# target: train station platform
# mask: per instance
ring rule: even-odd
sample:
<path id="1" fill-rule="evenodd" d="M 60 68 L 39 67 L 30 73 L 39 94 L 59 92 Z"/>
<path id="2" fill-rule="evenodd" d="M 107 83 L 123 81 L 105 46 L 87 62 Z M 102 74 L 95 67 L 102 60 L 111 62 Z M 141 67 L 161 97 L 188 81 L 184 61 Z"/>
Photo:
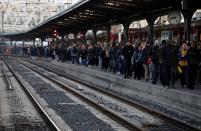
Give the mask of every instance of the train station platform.
<path id="1" fill-rule="evenodd" d="M 107 90 L 111 90 L 115 92 L 132 98 L 136 97 L 148 100 L 146 101 L 151 101 L 159 104 L 170 110 L 178 111 L 179 113 L 183 113 L 186 115 L 197 117 L 201 118 L 201 87 L 197 86 L 195 90 L 191 90 L 177 86 L 173 89 L 169 89 L 162 87 L 159 83 L 158 85 L 154 85 L 149 83 L 147 83 L 143 80 L 139 81 L 132 78 L 128 79 L 124 79 L 123 76 L 117 75 L 107 72 L 105 72 L 97 68 L 93 67 L 89 67 L 77 65 L 68 64 L 49 60 L 38 58 L 34 58 L 30 59 L 24 58 L 27 60 L 31 62 L 35 61 L 36 62 L 41 66 L 51 67 L 55 67 L 55 70 L 63 73 L 74 79 L 81 81 L 84 83 L 97 87 L 103 88 Z"/>

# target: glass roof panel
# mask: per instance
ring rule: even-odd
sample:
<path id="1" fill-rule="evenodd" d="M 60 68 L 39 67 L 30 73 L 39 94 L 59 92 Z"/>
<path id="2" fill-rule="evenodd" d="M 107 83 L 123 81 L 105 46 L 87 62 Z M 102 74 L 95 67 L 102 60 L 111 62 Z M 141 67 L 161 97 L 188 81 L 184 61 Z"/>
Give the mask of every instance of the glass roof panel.
<path id="1" fill-rule="evenodd" d="M 80 0 L 0 0 L 0 34 L 7 33 L 15 33 L 25 31 L 44 21 L 60 12 L 66 9 L 70 6 Z"/>

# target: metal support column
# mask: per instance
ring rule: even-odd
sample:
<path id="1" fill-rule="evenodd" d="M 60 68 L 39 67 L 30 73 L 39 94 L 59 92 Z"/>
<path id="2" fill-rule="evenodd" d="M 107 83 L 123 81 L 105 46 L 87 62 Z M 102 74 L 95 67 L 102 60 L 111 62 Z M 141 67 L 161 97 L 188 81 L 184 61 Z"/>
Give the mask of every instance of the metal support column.
<path id="1" fill-rule="evenodd" d="M 25 46 L 25 41 L 23 39 L 22 48 L 26 47 Z"/>
<path id="2" fill-rule="evenodd" d="M 128 34 L 130 23 L 123 23 L 124 30 L 123 28 L 124 41 L 126 44 L 128 41 Z"/>
<path id="3" fill-rule="evenodd" d="M 93 43 L 95 46 L 97 43 L 97 29 L 92 29 L 93 35 L 94 40 Z"/>
<path id="4" fill-rule="evenodd" d="M 12 42 L 13 42 L 11 38 L 10 42 L 10 46 L 12 46 Z"/>
<path id="5" fill-rule="evenodd" d="M 40 38 L 40 43 L 41 41 L 40 46 L 43 47 L 43 44 L 44 38 Z"/>
<path id="6" fill-rule="evenodd" d="M 14 48 L 14 52 L 16 55 L 16 45 L 17 41 L 15 41 Z"/>
<path id="7" fill-rule="evenodd" d="M 107 28 L 107 41 L 109 44 L 110 40 L 110 34 L 111 30 L 111 26 L 110 24 Z"/>
<path id="8" fill-rule="evenodd" d="M 184 24 L 185 22 L 184 30 L 185 36 L 184 34 L 185 37 L 185 41 L 186 39 L 189 43 L 191 40 L 191 27 L 192 17 L 195 11 L 196 10 L 185 9 L 187 10 L 182 10 L 182 13 L 184 17 Z"/>
<path id="9" fill-rule="evenodd" d="M 87 30 L 83 30 L 82 32 L 83 36 L 82 40 L 83 44 L 84 44 L 88 43 L 86 41 L 86 36 Z"/>
<path id="10" fill-rule="evenodd" d="M 153 36 L 154 38 L 154 33 L 153 29 L 154 27 L 154 23 L 156 19 L 156 17 L 148 17 L 146 18 L 148 25 L 148 31 L 149 37 L 149 41 L 152 45 L 154 43 Z"/>
<path id="11" fill-rule="evenodd" d="M 77 34 L 79 33 L 75 32 L 73 33 L 74 35 L 74 39 L 76 43 L 77 41 Z"/>
<path id="12" fill-rule="evenodd" d="M 35 46 L 35 38 L 33 41 L 33 46 Z"/>

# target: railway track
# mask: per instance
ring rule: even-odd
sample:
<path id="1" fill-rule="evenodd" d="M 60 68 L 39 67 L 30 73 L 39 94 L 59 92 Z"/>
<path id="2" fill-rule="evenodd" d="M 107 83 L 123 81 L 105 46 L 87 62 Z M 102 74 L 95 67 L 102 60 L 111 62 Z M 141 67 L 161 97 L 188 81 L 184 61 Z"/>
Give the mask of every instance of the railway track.
<path id="1" fill-rule="evenodd" d="M 6 66 L 7 67 L 9 71 L 14 77 L 18 82 L 20 86 L 21 86 L 23 90 L 26 94 L 32 103 L 33 107 L 34 106 L 38 113 L 40 115 L 44 122 L 47 126 L 49 130 L 54 131 L 62 131 L 59 128 L 51 118 L 45 110 L 40 104 L 28 88 L 24 81 L 20 78 L 19 74 L 13 71 L 6 62 L 4 62 L 0 65 Z M 9 85 L 9 89 L 12 90 L 13 90 L 12 84 L 7 75 L 5 74 L 7 74 L 5 70 L 5 67 L 4 67 L 3 71 L 7 82 Z M 23 123 L 21 123 L 22 125 L 23 127 Z M 26 128 L 25 130 L 27 130 Z"/>
<path id="2" fill-rule="evenodd" d="M 86 97 L 86 94 L 90 94 L 89 92 L 84 94 L 79 92 L 79 90 L 83 90 L 83 88 L 80 88 L 80 85 L 84 85 L 91 90 L 94 90 L 97 94 L 97 92 L 116 100 L 120 102 L 130 106 L 135 109 L 136 109 L 153 116 L 153 118 L 158 120 L 159 119 L 163 122 L 170 124 L 170 129 L 167 129 L 171 131 L 171 126 L 177 127 L 175 128 L 179 127 L 180 130 L 201 130 L 198 128 L 193 126 L 176 119 L 172 118 L 167 115 L 154 110 L 152 110 L 148 107 L 139 104 L 127 99 L 106 91 L 102 89 L 90 86 L 77 80 L 72 79 L 67 76 L 66 75 L 49 69 L 41 70 L 42 69 L 37 66 L 39 65 L 35 65 L 25 62 L 27 63 L 20 61 L 19 62 L 33 71 L 50 80 L 61 86 L 64 89 L 70 92 L 74 95 L 78 97 L 94 107 L 114 120 L 131 130 L 144 130 L 155 129 L 159 128 L 161 130 L 160 124 L 150 123 L 142 123 L 129 121 L 129 120 L 119 113 L 108 108 L 105 108 L 102 104 L 98 104 L 96 103 L 101 101 L 94 101 L 92 100 L 88 97 Z M 73 88 L 69 88 L 69 84 L 68 86 L 69 81 L 66 82 L 55 76 L 48 76 L 48 75 L 47 71 L 52 72 L 58 75 L 77 82 L 75 83 L 71 82 L 70 86 L 74 85 L 74 90 Z M 76 83 L 78 82 L 77 86 L 75 90 L 75 87 Z M 179 130 L 177 129 L 172 129 L 173 130 Z M 163 126 L 162 129 L 163 131 Z"/>
<path id="3" fill-rule="evenodd" d="M 4 75 L 2 75 L 4 78 L 4 80 L 7 85 L 6 87 L 10 90 L 13 90 L 13 87 L 8 75 L 7 75 L 5 67 L 5 65 L 2 61 L 0 64 L 2 74 Z"/>

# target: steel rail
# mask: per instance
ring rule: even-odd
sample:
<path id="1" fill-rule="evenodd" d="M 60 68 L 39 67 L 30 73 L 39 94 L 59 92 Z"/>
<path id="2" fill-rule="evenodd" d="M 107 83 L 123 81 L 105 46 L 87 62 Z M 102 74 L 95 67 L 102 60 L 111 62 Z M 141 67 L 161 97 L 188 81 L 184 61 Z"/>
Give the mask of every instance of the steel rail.
<path id="1" fill-rule="evenodd" d="M 34 65 L 38 67 L 40 67 L 50 72 L 52 72 L 58 75 L 71 80 L 86 86 L 93 90 L 97 91 L 111 97 L 121 101 L 121 102 L 125 102 L 124 103 L 132 106 L 141 110 L 157 117 L 163 120 L 176 125 L 185 127 L 191 130 L 196 131 L 201 131 L 201 129 L 188 123 L 184 122 L 181 120 L 172 117 L 167 114 L 157 111 L 159 110 L 152 109 L 149 107 L 141 104 L 137 102 L 133 101 L 129 99 L 115 94 L 111 92 L 109 92 L 105 90 L 91 85 L 83 82 L 83 81 L 78 80 L 70 76 L 48 68 L 41 65 L 39 65 L 33 62 L 25 61 L 27 62 Z M 20 61 L 17 61 L 24 65 L 26 66 L 25 64 Z"/>
<path id="2" fill-rule="evenodd" d="M 55 131 L 61 131 L 60 129 L 55 123 L 45 110 L 38 101 L 35 97 L 27 87 L 27 86 L 24 81 L 20 78 L 19 74 L 14 71 L 13 70 L 6 62 L 5 63 L 9 69 L 10 71 L 18 82 L 29 98 L 34 106 L 37 110 L 41 116 L 44 121 L 50 129 L 50 130 Z"/>
<path id="3" fill-rule="evenodd" d="M 82 94 L 77 91 L 77 90 L 70 88 L 66 84 L 47 75 L 38 71 L 37 70 L 32 68 L 26 64 L 24 64 L 24 63 L 17 61 L 21 64 L 25 66 L 34 72 L 41 75 L 42 76 L 47 79 L 51 81 L 59 86 L 73 95 L 83 101 L 87 103 L 91 106 L 93 107 L 102 113 L 109 117 L 123 126 L 129 130 L 134 131 L 142 131 L 144 130 L 131 122 L 127 120 L 123 117 L 110 109 L 106 108 L 103 106 L 97 103 L 92 100 L 91 100 Z"/>
<path id="4" fill-rule="evenodd" d="M 3 76 L 5 77 L 6 83 L 8 84 L 8 88 L 9 88 L 9 90 L 13 90 L 13 87 L 11 82 L 5 70 L 5 67 L 3 63 L 0 64 L 2 65 Z M 8 69 L 9 69 L 9 68 Z M 10 71 L 10 70 L 9 71 Z"/>

